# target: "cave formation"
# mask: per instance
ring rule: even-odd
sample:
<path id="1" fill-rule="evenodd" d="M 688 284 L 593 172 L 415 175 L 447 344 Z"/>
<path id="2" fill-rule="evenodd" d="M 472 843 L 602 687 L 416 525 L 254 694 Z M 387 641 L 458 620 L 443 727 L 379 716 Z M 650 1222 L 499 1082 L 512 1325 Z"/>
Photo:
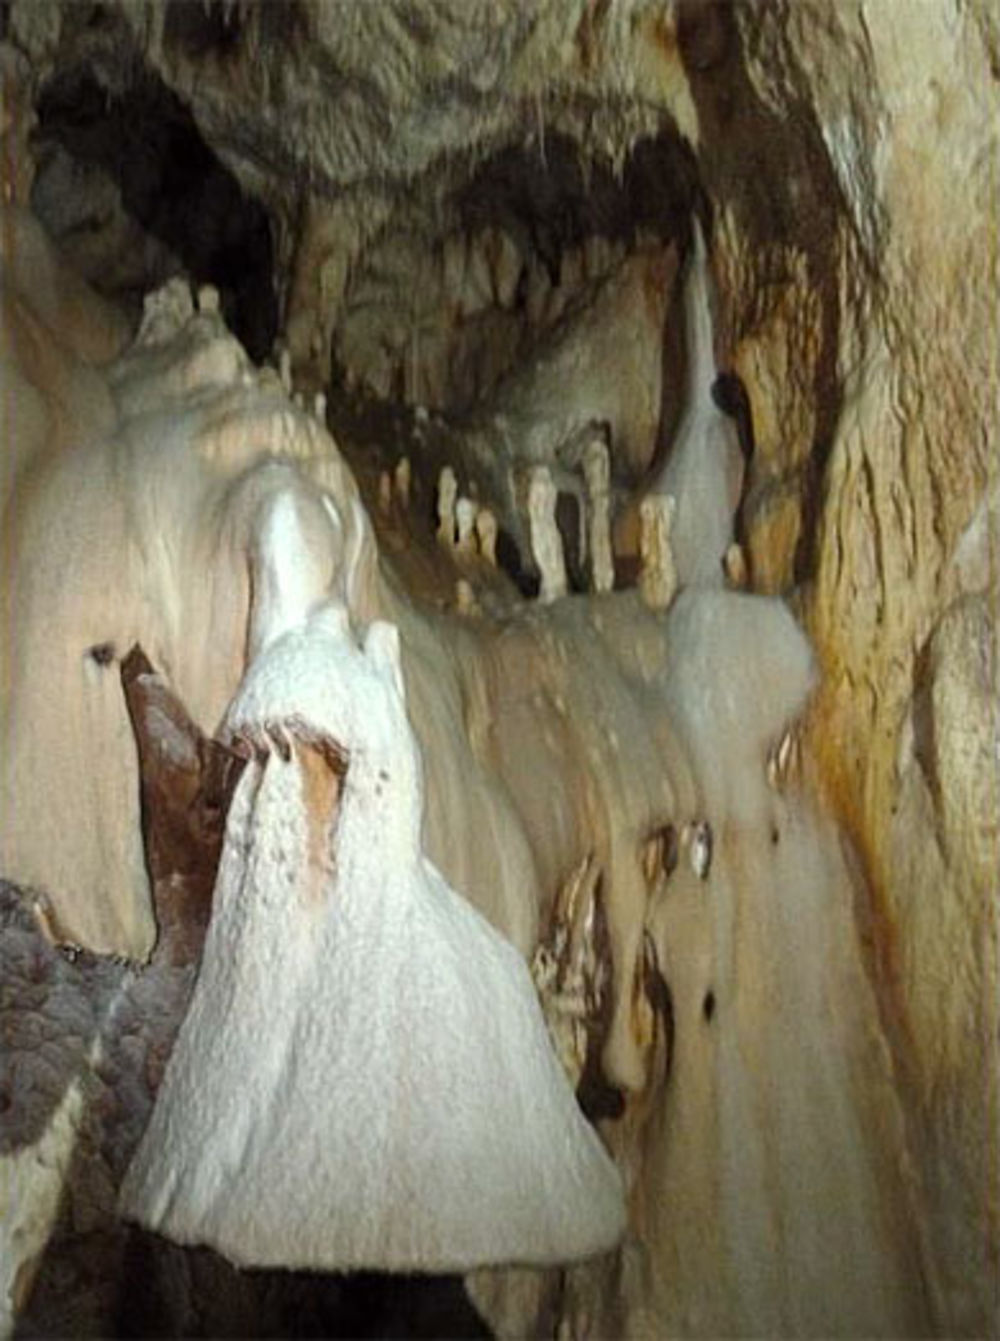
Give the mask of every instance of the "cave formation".
<path id="1" fill-rule="evenodd" d="M 987 1335 L 1000 1325 L 998 674 L 995 181 L 1000 28 L 989 4 L 722 0 L 373 0 L 4 1 L 0 9 L 3 110 L 3 522 L 0 790 L 0 1326 L 10 1335 L 335 1336 Z"/>

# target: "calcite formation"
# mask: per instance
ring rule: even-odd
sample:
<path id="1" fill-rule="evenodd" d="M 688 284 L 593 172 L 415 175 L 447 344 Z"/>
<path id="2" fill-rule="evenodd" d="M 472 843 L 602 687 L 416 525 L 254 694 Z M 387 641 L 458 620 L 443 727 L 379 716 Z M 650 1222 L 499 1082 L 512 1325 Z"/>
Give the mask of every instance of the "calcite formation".
<path id="1" fill-rule="evenodd" d="M 229 760 L 217 732 L 287 601 L 267 559 L 278 497 L 292 497 L 305 540 L 299 598 L 319 588 L 348 612 L 355 646 L 379 619 L 398 627 L 406 713 L 425 762 L 422 853 L 531 965 L 555 1053 L 625 1182 L 629 1230 L 618 1249 L 564 1270 L 475 1272 L 468 1289 L 500 1335 L 985 1334 L 995 1327 L 1000 1208 L 998 1150 L 997 539 L 995 190 L 1000 32 L 987 0 L 893 3 L 461 2 L 80 5 L 14 0 L 3 11 L 3 395 L 9 465 L 3 484 L 4 627 L 0 842 L 4 876 L 45 896 L 12 893 L 5 937 L 46 979 L 74 977 L 73 1078 L 45 1106 L 50 1154 L 10 1153 L 38 1205 L 25 1262 L 38 1256 L 56 1205 L 65 1151 L 93 1114 L 96 1020 L 131 970 L 102 956 L 152 952 L 165 884 L 150 855 L 148 755 L 121 674 L 136 644 L 151 666 L 136 678 L 190 788 L 196 759 Z M 209 146 L 217 198 L 177 182 L 177 202 L 141 220 L 128 212 L 163 174 L 145 150 L 136 176 L 118 134 L 154 107 Z M 264 209 L 273 270 L 244 274 L 255 255 L 235 226 Z M 4 1269 L 9 1300 L 53 1289 L 44 1264 Z M 161 822 L 160 852 L 200 848 L 192 818 Z M 190 276 L 140 312 L 140 297 L 187 266 Z M 276 370 L 253 364 L 226 325 L 260 358 L 277 333 Z M 149 1109 L 149 1094 L 129 1110 L 130 1154 Z M 109 1218 L 123 1156 L 96 1203 Z M 103 287 L 99 301 L 66 269 L 67 258 Z M 57 261 L 28 206 L 61 241 Z"/>

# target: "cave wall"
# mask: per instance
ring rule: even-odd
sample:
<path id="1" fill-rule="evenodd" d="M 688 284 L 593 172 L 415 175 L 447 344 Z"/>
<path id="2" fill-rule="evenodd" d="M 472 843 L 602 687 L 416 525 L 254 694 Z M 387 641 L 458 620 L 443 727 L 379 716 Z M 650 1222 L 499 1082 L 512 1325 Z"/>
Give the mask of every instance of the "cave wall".
<path id="1" fill-rule="evenodd" d="M 752 403 L 755 447 L 742 513 L 752 588 L 788 595 L 812 636 L 823 673 L 805 737 L 828 805 L 848 835 L 862 884 L 852 915 L 890 1052 L 907 1132 L 907 1171 L 923 1229 L 922 1258 L 937 1328 L 972 1335 L 987 1329 L 995 1298 L 1000 1209 L 997 1192 L 997 545 L 995 165 L 1000 35 L 988 3 L 791 2 L 756 5 L 617 3 L 442 5 L 66 5 L 20 2 L 5 10 L 5 31 L 35 93 L 61 65 L 86 60 L 112 91 L 128 85 L 132 63 L 145 62 L 188 108 L 207 144 L 269 212 L 277 262 L 276 294 L 299 385 L 326 386 L 349 300 L 408 235 L 421 255 L 456 231 L 466 249 L 483 224 L 463 217 L 456 202 L 481 165 L 517 141 L 539 156 L 561 135 L 602 168 L 623 170 L 638 139 L 668 135 L 684 141 L 709 209 L 718 363 L 740 373 Z M 5 77 L 5 141 L 18 141 L 32 101 L 8 111 L 19 84 Z M 8 190 L 24 194 L 28 150 L 21 134 Z M 545 245 L 529 235 L 522 259 L 543 272 Z M 427 387 L 402 387 L 418 401 Z"/>

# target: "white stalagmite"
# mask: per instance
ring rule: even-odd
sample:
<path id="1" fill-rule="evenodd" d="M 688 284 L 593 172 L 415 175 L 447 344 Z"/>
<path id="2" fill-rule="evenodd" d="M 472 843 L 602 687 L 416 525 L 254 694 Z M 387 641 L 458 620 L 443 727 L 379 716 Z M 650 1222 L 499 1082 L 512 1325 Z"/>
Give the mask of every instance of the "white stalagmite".
<path id="1" fill-rule="evenodd" d="M 677 505 L 670 534 L 679 585 L 723 585 L 723 560 L 733 539 L 732 521 L 739 498 L 742 476 L 742 460 L 735 423 L 716 406 L 710 393 L 716 376 L 710 303 L 710 281 L 706 251 L 699 225 L 695 221 L 693 249 L 685 281 L 684 308 L 688 359 L 684 412 L 666 464 L 655 487 L 655 492 L 673 495 Z"/>
<path id="2" fill-rule="evenodd" d="M 640 550 L 641 566 L 639 584 L 640 592 L 646 605 L 653 610 L 664 610 L 669 606 L 677 588 L 677 577 L 671 540 L 671 531 L 675 508 L 675 500 L 670 494 L 650 494 L 640 503 Z"/>
<path id="3" fill-rule="evenodd" d="M 481 508 L 477 514 L 475 524 L 480 554 L 486 562 L 495 567 L 497 563 L 496 547 L 497 543 L 498 527 L 495 514 L 488 508 Z"/>
<path id="4" fill-rule="evenodd" d="M 531 472 L 528 496 L 530 538 L 533 555 L 541 576 L 540 601 L 548 604 L 567 593 L 567 578 L 562 540 L 556 521 L 557 491 L 548 467 L 538 465 Z"/>
<path id="5" fill-rule="evenodd" d="M 220 297 L 218 289 L 214 285 L 206 284 L 200 286 L 197 293 L 197 300 L 198 310 L 200 314 L 217 315 L 220 311 Z"/>
<path id="6" fill-rule="evenodd" d="M 611 542 L 610 517 L 610 467 L 608 446 L 602 438 L 596 437 L 588 442 L 583 452 L 582 461 L 589 506 L 589 532 L 592 590 L 599 593 L 612 591 L 614 584 L 614 563 Z"/>
<path id="7" fill-rule="evenodd" d="M 463 496 L 458 499 L 455 510 L 457 529 L 457 548 L 460 552 L 469 553 L 475 553 L 475 522 L 478 509 L 478 505 L 473 499 Z"/>
<path id="8" fill-rule="evenodd" d="M 166 342 L 179 332 L 195 312 L 189 283 L 183 278 L 175 277 L 159 288 L 145 295 L 143 302 L 143 314 L 135 345 L 154 345 Z"/>
<path id="9" fill-rule="evenodd" d="M 552 1050 L 526 965 L 516 951 L 449 885 L 420 850 L 423 807 L 420 755 L 407 717 L 396 627 L 376 620 L 359 647 L 342 606 L 329 604 L 269 644 L 251 667 L 227 716 L 228 729 L 258 746 L 233 799 L 199 980 L 147 1130 L 122 1188 L 124 1214 L 183 1243 L 208 1243 L 239 1264 L 309 1268 L 467 1269 L 486 1262 L 565 1262 L 609 1249 L 624 1231 L 624 1206 L 618 1173 L 578 1107 Z"/>
<path id="10" fill-rule="evenodd" d="M 440 542 L 451 548 L 455 542 L 455 509 L 457 493 L 457 481 L 453 470 L 446 465 L 439 474 L 437 507 L 438 523 L 437 535 Z"/>

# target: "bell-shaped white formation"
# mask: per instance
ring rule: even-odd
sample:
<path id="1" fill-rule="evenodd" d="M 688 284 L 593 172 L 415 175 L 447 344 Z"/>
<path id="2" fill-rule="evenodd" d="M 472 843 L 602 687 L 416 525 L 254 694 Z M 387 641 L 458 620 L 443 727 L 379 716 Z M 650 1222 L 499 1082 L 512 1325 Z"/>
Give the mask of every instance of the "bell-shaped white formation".
<path id="1" fill-rule="evenodd" d="M 640 505 L 640 554 L 641 566 L 639 584 L 640 592 L 646 605 L 653 610 L 666 610 L 678 588 L 671 541 L 671 530 L 675 509 L 675 500 L 671 495 L 652 494 L 645 496 Z"/>
<path id="2" fill-rule="evenodd" d="M 479 549 L 482 558 L 493 567 L 497 566 L 496 548 L 498 533 L 498 526 L 495 514 L 488 508 L 480 508 L 476 516 L 475 526 Z"/>
<path id="3" fill-rule="evenodd" d="M 445 880 L 420 851 L 423 806 L 420 757 L 406 712 L 396 627 L 377 620 L 359 647 L 342 607 L 330 604 L 268 644 L 250 669 L 228 714 L 228 730 L 255 748 L 232 802 L 200 976 L 144 1138 L 124 1182 L 124 1214 L 180 1242 L 210 1244 L 239 1264 L 328 1269 L 463 1270 L 484 1263 L 554 1263 L 611 1248 L 624 1230 L 624 1205 L 618 1172 L 579 1109 L 551 1048 L 527 967 L 516 951 Z"/>
<path id="4" fill-rule="evenodd" d="M 567 580 L 563 544 L 556 520 L 557 491 L 548 467 L 538 465 L 531 472 L 528 494 L 528 507 L 530 538 L 533 555 L 541 576 L 539 599 L 545 603 L 553 602 L 567 593 Z"/>
<path id="5" fill-rule="evenodd" d="M 614 584 L 614 564 L 611 540 L 610 517 L 610 464 L 608 447 L 603 438 L 595 437 L 583 449 L 582 462 L 589 507 L 589 535 L 592 590 L 599 593 L 612 591 Z"/>
<path id="6" fill-rule="evenodd" d="M 437 507 L 438 525 L 437 536 L 439 541 L 450 548 L 455 544 L 456 525 L 455 512 L 457 493 L 457 481 L 453 470 L 446 465 L 439 474 Z"/>
<path id="7" fill-rule="evenodd" d="M 457 548 L 461 553 L 475 553 L 475 522 L 478 509 L 478 504 L 472 499 L 464 496 L 459 498 L 456 504 L 455 514 L 457 527 Z"/>

